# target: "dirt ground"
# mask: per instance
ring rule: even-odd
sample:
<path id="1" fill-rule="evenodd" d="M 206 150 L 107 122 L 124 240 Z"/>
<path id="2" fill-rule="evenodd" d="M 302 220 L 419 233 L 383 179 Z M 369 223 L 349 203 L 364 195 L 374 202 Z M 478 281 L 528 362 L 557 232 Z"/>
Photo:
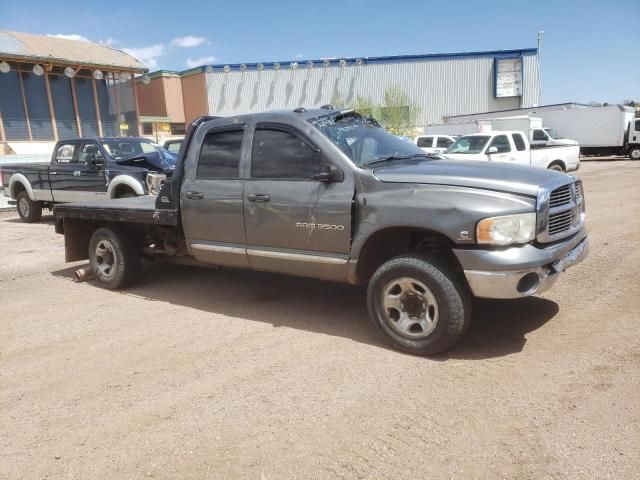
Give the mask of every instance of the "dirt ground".
<path id="1" fill-rule="evenodd" d="M 417 358 L 389 349 L 369 323 L 362 289 L 270 274 L 151 265 L 139 285 L 124 292 L 103 291 L 94 284 L 72 282 L 73 265 L 64 263 L 63 238 L 55 234 L 51 217 L 33 226 L 21 223 L 13 212 L 0 213 L 0 479 L 74 478 L 187 478 L 240 479 L 343 478 L 391 479 L 548 478 L 638 478 L 640 458 L 640 162 L 588 160 L 579 172 L 585 186 L 591 246 L 589 259 L 565 273 L 552 290 L 541 297 L 506 302 L 476 301 L 470 332 L 454 350 L 437 358 Z"/>

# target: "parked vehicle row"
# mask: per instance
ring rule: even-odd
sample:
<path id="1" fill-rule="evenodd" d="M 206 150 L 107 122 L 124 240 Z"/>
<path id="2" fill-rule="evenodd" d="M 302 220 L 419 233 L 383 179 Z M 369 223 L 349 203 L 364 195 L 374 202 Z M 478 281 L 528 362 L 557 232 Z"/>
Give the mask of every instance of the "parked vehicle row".
<path id="1" fill-rule="evenodd" d="M 50 163 L 14 164 L 0 165 L 0 192 L 15 200 L 20 217 L 27 222 L 40 221 L 43 208 L 50 208 L 56 203 L 107 198 L 120 198 L 158 193 L 161 182 L 172 175 L 177 157 L 152 141 L 143 138 L 127 137 L 104 137 L 100 138 L 82 138 L 57 142 L 52 154 Z"/>
<path id="2" fill-rule="evenodd" d="M 524 134 L 518 131 L 495 131 L 488 133 L 479 133 L 460 137 L 441 155 L 446 158 L 457 160 L 467 160 L 509 163 L 550 169 L 562 172 L 568 172 L 577 170 L 580 164 L 579 155 L 579 147 L 575 145 L 540 145 L 534 146 L 530 145 Z"/>
<path id="3" fill-rule="evenodd" d="M 447 350 L 459 340 L 469 326 L 472 296 L 503 299 L 529 296 L 549 289 L 564 270 L 584 259 L 588 249 L 583 192 L 580 180 L 557 172 L 501 163 L 431 158 L 414 144 L 391 135 L 369 118 L 327 107 L 320 109 L 262 113 L 223 118 L 201 117 L 192 123 L 182 146 L 174 174 L 163 184 L 157 196 L 64 204 L 55 206 L 56 232 L 65 235 L 66 261 L 88 260 L 99 285 L 111 289 L 123 288 L 135 282 L 141 269 L 141 257 L 282 273 L 367 286 L 367 305 L 372 321 L 394 347 L 414 354 L 429 355 Z M 505 139 L 476 138 L 491 150 L 477 149 L 494 156 Z M 526 149 L 520 150 L 514 133 L 504 133 L 509 147 L 528 156 L 526 138 L 519 139 Z M 460 138 L 449 148 L 470 150 L 469 137 Z"/>

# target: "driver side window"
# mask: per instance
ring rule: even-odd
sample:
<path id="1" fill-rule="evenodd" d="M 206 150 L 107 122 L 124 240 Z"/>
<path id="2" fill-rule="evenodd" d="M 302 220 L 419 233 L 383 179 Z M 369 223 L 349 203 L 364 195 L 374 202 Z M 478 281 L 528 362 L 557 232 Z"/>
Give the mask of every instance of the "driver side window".
<path id="1" fill-rule="evenodd" d="M 299 136 L 287 130 L 269 126 L 262 127 L 258 126 L 255 131 L 253 140 L 251 170 L 251 177 L 256 178 L 279 179 L 294 179 L 309 180 L 315 174 L 319 173 L 322 168 L 320 151 L 314 148 Z"/>
<path id="2" fill-rule="evenodd" d="M 507 135 L 498 135 L 492 141 L 488 148 L 495 147 L 497 148 L 497 153 L 506 153 L 511 151 L 511 149 Z"/>
<path id="3" fill-rule="evenodd" d="M 77 163 L 82 164 L 86 164 L 90 163 L 93 157 L 98 158 L 103 158 L 98 148 L 97 143 L 91 142 L 82 144 L 78 157 Z"/>

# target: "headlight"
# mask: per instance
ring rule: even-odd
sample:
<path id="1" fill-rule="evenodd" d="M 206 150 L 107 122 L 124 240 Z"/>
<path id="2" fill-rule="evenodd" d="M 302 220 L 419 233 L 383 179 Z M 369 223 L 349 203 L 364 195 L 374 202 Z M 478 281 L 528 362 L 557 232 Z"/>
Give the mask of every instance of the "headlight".
<path id="1" fill-rule="evenodd" d="M 536 214 L 533 212 L 487 218 L 480 221 L 477 226 L 476 233 L 477 242 L 481 244 L 504 245 L 527 243 L 535 238 Z"/>

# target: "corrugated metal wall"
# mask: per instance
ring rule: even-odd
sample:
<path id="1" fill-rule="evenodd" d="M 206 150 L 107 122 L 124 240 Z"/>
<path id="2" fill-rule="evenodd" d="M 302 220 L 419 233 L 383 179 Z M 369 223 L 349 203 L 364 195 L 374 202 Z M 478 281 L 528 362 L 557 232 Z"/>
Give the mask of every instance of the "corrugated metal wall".
<path id="1" fill-rule="evenodd" d="M 226 116 L 267 110 L 295 108 L 299 106 L 316 107 L 340 99 L 342 104 L 353 105 L 358 96 L 369 97 L 374 103 L 381 103 L 386 89 L 398 85 L 422 111 L 417 124 L 438 123 L 445 116 L 514 108 L 539 104 L 538 94 L 537 55 L 524 55 L 523 97 L 493 98 L 493 56 L 459 57 L 383 63 L 371 63 L 360 66 L 351 65 L 307 68 L 303 63 L 295 70 L 284 64 L 279 71 L 267 67 L 262 71 L 255 70 L 206 73 L 209 114 Z"/>

